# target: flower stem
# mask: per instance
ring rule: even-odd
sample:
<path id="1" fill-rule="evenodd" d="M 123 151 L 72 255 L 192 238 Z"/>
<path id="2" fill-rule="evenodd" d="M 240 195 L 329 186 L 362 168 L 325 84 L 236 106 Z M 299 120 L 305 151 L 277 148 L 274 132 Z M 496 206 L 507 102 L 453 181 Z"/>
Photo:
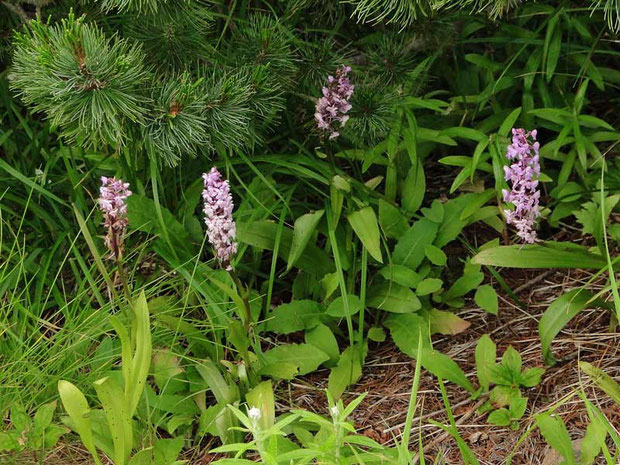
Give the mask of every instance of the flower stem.
<path id="1" fill-rule="evenodd" d="M 117 272 L 121 282 L 125 296 L 128 302 L 131 302 L 131 294 L 126 276 L 124 272 L 121 255 L 119 254 L 116 258 L 117 268 Z"/>

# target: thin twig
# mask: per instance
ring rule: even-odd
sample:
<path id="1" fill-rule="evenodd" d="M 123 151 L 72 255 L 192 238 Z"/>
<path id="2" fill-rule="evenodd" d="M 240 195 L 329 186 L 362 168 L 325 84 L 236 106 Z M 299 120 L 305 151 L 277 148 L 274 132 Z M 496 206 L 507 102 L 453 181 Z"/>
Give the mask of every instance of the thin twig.
<path id="1" fill-rule="evenodd" d="M 552 274 L 552 273 L 557 270 L 551 269 L 539 274 L 530 280 L 518 287 L 513 291 L 516 294 L 539 282 L 548 276 Z"/>
<path id="2" fill-rule="evenodd" d="M 456 425 L 461 425 L 467 421 L 482 405 L 486 402 L 488 395 L 485 395 L 480 398 L 476 404 L 472 407 L 456 421 Z M 444 441 L 450 437 L 451 433 L 449 432 L 444 432 L 444 433 L 435 439 L 435 440 L 423 447 L 422 453 L 426 452 Z M 418 452 L 414 457 L 411 463 L 415 465 L 420 459 L 420 454 Z"/>

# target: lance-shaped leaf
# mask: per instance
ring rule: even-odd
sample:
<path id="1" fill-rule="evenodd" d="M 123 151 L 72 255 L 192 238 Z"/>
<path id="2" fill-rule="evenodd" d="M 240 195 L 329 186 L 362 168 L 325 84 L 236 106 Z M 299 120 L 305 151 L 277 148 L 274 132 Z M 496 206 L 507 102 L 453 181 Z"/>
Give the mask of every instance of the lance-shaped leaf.
<path id="1" fill-rule="evenodd" d="M 383 262 L 380 247 L 380 236 L 378 223 L 376 215 L 374 211 L 371 207 L 365 207 L 360 210 L 349 214 L 348 219 L 354 231 L 370 254 L 374 258 L 381 263 Z"/>
<path id="2" fill-rule="evenodd" d="M 314 232 L 324 213 L 324 210 L 319 210 L 312 213 L 307 213 L 296 219 L 294 225 L 292 242 L 287 261 L 287 271 L 289 271 L 295 264 L 302 254 L 309 242 Z"/>
<path id="3" fill-rule="evenodd" d="M 125 465 L 129 459 L 133 445 L 132 421 L 127 401 L 121 389 L 115 381 L 111 377 L 106 377 L 95 382 L 94 386 L 103 407 L 114 445 L 114 460 L 116 465 Z"/>
<path id="4" fill-rule="evenodd" d="M 74 384 L 61 379 L 58 383 L 58 390 L 64 407 L 72 422 L 73 429 L 78 433 L 82 442 L 93 457 L 97 465 L 101 465 L 95 446 L 91 425 L 90 411 L 87 400 L 80 390 Z"/>
<path id="5" fill-rule="evenodd" d="M 579 366 L 595 384 L 607 394 L 620 406 L 620 385 L 613 378 L 603 371 L 589 363 L 585 362 L 579 362 Z"/>
<path id="6" fill-rule="evenodd" d="M 606 266 L 606 260 L 601 256 L 590 253 L 585 247 L 572 245 L 568 246 L 558 246 L 548 243 L 544 245 L 533 244 L 529 245 L 520 245 L 502 246 L 486 249 L 480 252 L 471 259 L 473 264 L 518 268 L 580 268 L 599 269 Z"/>
<path id="7" fill-rule="evenodd" d="M 588 291 L 580 289 L 574 289 L 558 297 L 547 309 L 539 321 L 539 333 L 541 341 L 543 357 L 547 364 L 554 364 L 555 360 L 550 350 L 551 343 L 555 337 L 571 319 L 584 309 L 594 298 L 593 294 Z"/>
<path id="8" fill-rule="evenodd" d="M 417 357 L 418 351 L 418 342 L 420 337 L 422 337 L 422 366 L 427 370 L 433 374 L 444 379 L 454 382 L 470 392 L 474 392 L 474 387 L 468 379 L 462 369 L 452 360 L 447 356 L 433 349 L 430 344 L 429 327 L 429 322 L 424 318 L 415 314 L 403 314 L 401 315 L 392 315 L 387 319 L 385 324 L 389 329 L 395 343 L 401 351 L 413 358 Z"/>

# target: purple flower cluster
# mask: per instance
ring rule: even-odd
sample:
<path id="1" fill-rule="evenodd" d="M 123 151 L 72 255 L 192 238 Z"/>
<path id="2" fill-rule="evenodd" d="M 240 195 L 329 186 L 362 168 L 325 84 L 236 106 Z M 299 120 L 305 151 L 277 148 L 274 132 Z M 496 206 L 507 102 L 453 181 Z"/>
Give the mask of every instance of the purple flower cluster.
<path id="1" fill-rule="evenodd" d="M 101 177 L 102 186 L 100 188 L 100 195 L 98 202 L 104 218 L 103 224 L 107 230 L 105 238 L 105 245 L 111 252 L 109 258 L 116 259 L 120 259 L 122 255 L 124 238 L 128 222 L 127 215 L 127 206 L 125 201 L 132 193 L 129 189 L 129 183 L 124 183 L 121 179 Z"/>
<path id="2" fill-rule="evenodd" d="M 507 158 L 514 162 L 509 166 L 505 166 L 505 178 L 512 186 L 511 190 L 503 190 L 504 201 L 514 204 L 514 210 L 504 210 L 508 224 L 514 225 L 517 229 L 517 235 L 526 242 L 534 243 L 537 238 L 534 228 L 537 219 L 540 215 L 540 209 L 539 205 L 540 195 L 538 188 L 538 178 L 540 174 L 539 153 L 539 142 L 530 142 L 536 140 L 537 131 L 526 132 L 523 128 L 518 129 L 512 128 L 512 143 L 507 150 Z"/>
<path id="3" fill-rule="evenodd" d="M 206 223 L 209 242 L 213 246 L 218 262 L 228 270 L 231 270 L 230 261 L 232 257 L 237 251 L 237 245 L 235 241 L 236 233 L 236 226 L 232 216 L 234 205 L 228 182 L 227 180 L 223 180 L 221 175 L 217 168 L 213 167 L 210 172 L 203 174 L 204 184 L 204 189 L 202 193 L 204 204 L 205 223 Z"/>
<path id="4" fill-rule="evenodd" d="M 316 104 L 315 115 L 315 120 L 320 131 L 324 133 L 329 133 L 329 139 L 335 139 L 340 135 L 336 127 L 344 127 L 349 118 L 346 114 L 352 107 L 348 100 L 352 97 L 354 91 L 354 87 L 350 82 L 347 76 L 352 67 L 342 65 L 336 72 L 336 76 L 328 76 L 328 85 L 322 89 L 323 97 L 319 98 Z"/>

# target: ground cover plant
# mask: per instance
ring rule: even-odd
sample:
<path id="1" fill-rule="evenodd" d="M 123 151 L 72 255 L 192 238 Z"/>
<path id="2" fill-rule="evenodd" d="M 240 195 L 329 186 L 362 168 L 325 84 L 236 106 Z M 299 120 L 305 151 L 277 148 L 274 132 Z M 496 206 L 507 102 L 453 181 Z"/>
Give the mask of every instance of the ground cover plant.
<path id="1" fill-rule="evenodd" d="M 0 463 L 189 464 L 517 463 L 616 464 L 620 459 L 620 299 L 618 282 L 620 231 L 619 9 L 616 1 L 556 2 L 361 0 L 239 2 L 169 0 L 41 1 L 0 1 L 0 357 Z"/>

